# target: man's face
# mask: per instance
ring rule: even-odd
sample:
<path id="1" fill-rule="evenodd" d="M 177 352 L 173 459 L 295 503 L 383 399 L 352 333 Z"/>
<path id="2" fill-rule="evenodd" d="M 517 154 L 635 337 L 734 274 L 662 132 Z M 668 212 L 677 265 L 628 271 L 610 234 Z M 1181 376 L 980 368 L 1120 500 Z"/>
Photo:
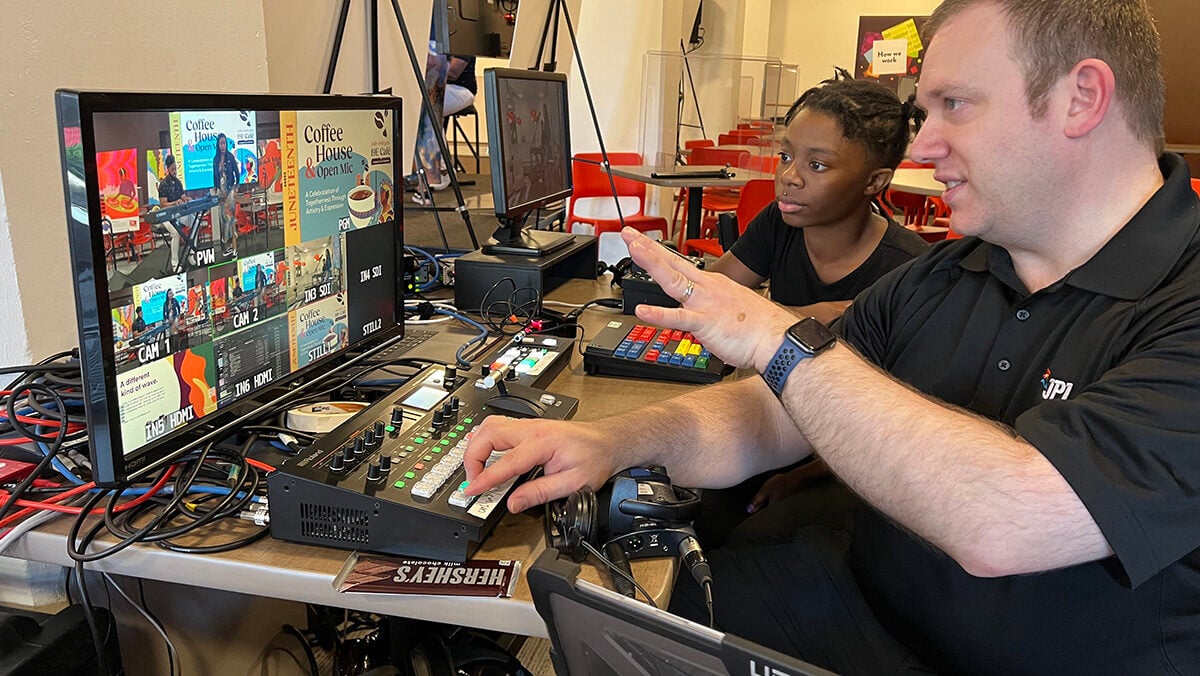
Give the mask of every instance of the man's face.
<path id="1" fill-rule="evenodd" d="M 935 163 L 935 177 L 948 185 L 943 197 L 952 210 L 951 225 L 960 234 L 980 236 L 993 243 L 1011 246 L 1028 244 L 1046 224 L 1040 210 L 1055 203 L 1055 175 L 1069 168 L 1062 154 L 1061 135 L 1053 133 L 1055 87 L 1051 90 L 1050 113 L 1033 120 L 1025 97 L 1025 79 L 1019 64 L 1013 58 L 1014 49 L 1004 13 L 990 3 L 969 8 L 943 25 L 930 45 L 918 89 L 918 102 L 929 114 L 909 153 L 917 161 Z"/>
<path id="2" fill-rule="evenodd" d="M 167 173 L 171 176 L 175 176 L 177 172 L 177 167 L 176 163 L 171 163 L 167 165 Z"/>

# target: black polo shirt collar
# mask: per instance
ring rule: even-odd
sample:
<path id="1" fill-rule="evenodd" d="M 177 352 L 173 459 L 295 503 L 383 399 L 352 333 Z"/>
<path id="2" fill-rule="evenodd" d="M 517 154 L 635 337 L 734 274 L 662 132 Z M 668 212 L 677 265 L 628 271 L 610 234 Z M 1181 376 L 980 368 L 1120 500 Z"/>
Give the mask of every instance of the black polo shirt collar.
<path id="1" fill-rule="evenodd" d="M 1087 291 L 1125 300 L 1137 300 L 1156 288 L 1175 266 L 1200 226 L 1199 218 L 1179 218 L 1177 210 L 1173 213 L 1172 205 L 1189 203 L 1192 210 L 1200 209 L 1200 202 L 1185 199 L 1192 189 L 1188 167 L 1180 155 L 1166 154 L 1159 158 L 1159 165 L 1164 177 L 1164 184 L 1131 220 L 1090 259 L 1047 290 L 1054 290 L 1064 283 Z M 982 241 L 959 261 L 959 267 L 972 272 L 989 271 L 1008 286 L 1023 293 L 1027 293 L 1015 272 L 1010 256 L 1003 248 Z M 1138 265 L 1129 265 L 1129 261 L 1137 261 Z"/>

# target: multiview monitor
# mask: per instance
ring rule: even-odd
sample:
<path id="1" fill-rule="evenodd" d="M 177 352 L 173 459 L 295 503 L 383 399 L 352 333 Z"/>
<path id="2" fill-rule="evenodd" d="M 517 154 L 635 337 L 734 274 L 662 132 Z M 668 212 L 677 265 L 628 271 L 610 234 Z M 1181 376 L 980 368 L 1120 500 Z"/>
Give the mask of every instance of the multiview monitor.
<path id="1" fill-rule="evenodd" d="M 543 231 L 522 231 L 529 216 L 537 210 L 570 196 L 573 192 L 567 95 L 567 79 L 564 74 L 527 70 L 491 68 L 484 71 L 486 112 L 495 213 L 501 225 L 493 235 L 496 244 L 484 245 L 484 253 L 538 256 L 566 247 L 573 241 L 573 236 Z"/>
<path id="2" fill-rule="evenodd" d="M 113 485 L 183 448 L 200 434 L 261 404 L 257 397 L 341 364 L 348 355 L 403 335 L 402 292 L 396 273 L 402 252 L 402 220 L 395 186 L 401 175 L 400 100 L 392 97 L 304 96 L 88 92 L 60 90 L 56 93 L 70 248 L 93 471 L 98 484 Z"/>

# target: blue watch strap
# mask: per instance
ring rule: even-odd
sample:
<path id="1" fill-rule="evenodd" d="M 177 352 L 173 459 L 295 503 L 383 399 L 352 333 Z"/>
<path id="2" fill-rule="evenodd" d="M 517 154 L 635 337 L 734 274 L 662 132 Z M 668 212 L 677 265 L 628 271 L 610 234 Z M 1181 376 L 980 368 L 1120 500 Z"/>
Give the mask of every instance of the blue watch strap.
<path id="1" fill-rule="evenodd" d="M 786 337 L 761 375 L 776 396 L 780 396 L 788 377 L 796 365 L 801 361 L 813 355 L 803 350 L 791 340 Z"/>

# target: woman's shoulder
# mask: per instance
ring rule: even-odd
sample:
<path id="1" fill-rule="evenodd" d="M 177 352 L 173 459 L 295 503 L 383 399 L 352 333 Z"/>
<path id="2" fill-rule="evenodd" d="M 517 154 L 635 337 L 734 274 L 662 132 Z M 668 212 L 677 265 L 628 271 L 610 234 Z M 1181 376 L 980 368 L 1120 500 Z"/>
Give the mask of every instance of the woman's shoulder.
<path id="1" fill-rule="evenodd" d="M 888 219 L 888 225 L 880 244 L 880 248 L 887 248 L 906 255 L 911 258 L 915 258 L 925 252 L 929 247 L 929 243 L 915 232 L 899 224 L 892 219 Z"/>

